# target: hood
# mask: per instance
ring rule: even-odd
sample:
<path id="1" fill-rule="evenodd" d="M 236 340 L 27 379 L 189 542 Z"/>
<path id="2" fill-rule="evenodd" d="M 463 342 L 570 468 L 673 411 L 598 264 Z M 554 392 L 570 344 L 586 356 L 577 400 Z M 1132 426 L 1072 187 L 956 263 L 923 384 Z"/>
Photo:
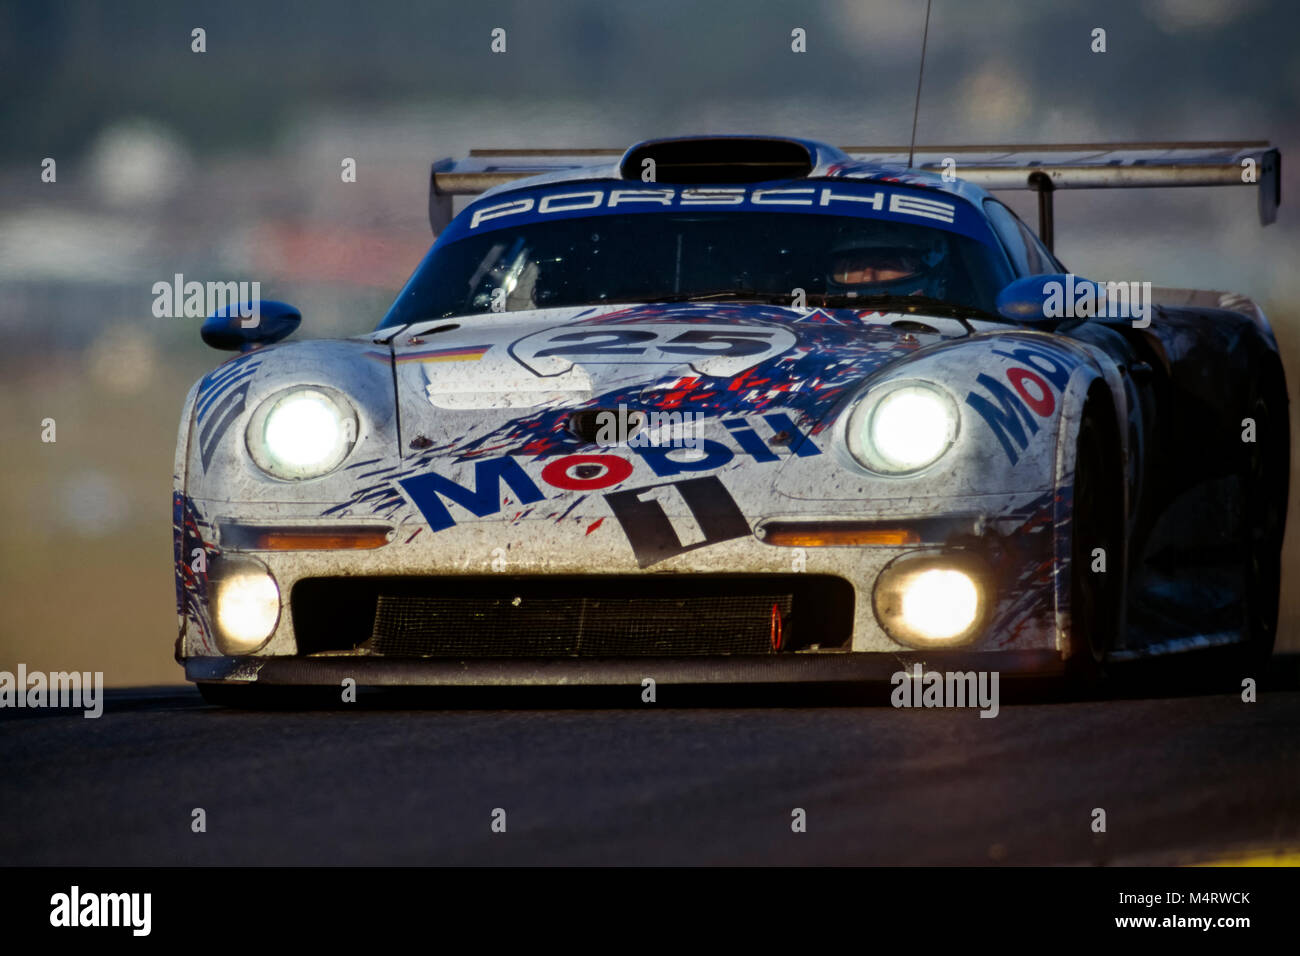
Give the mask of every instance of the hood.
<path id="1" fill-rule="evenodd" d="M 405 328 L 392 339 L 402 455 L 432 454 L 462 459 L 505 454 L 533 455 L 571 451 L 586 444 L 567 430 L 572 413 L 585 408 L 701 412 L 706 420 L 783 411 L 803 433 L 814 432 L 828 411 L 855 385 L 878 369 L 942 339 L 966 335 L 964 325 L 952 319 L 839 309 L 808 310 L 742 303 L 679 303 L 671 304 L 540 310 L 425 322 Z"/>

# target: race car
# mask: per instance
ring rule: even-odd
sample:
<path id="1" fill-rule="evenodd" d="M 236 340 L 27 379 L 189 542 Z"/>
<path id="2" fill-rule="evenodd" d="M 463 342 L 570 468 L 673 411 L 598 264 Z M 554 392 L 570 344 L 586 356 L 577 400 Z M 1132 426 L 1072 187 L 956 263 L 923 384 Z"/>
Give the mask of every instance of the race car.
<path id="1" fill-rule="evenodd" d="M 216 310 L 201 330 L 209 345 L 240 352 L 196 383 L 184 404 L 175 463 L 173 522 L 179 625 L 177 657 L 208 699 L 229 702 L 277 688 L 415 685 L 642 686 L 874 681 L 912 666 L 1097 678 L 1118 663 L 1215 647 L 1236 648 L 1246 668 L 1269 652 L 1275 632 L 1290 458 L 1287 392 L 1275 338 L 1261 310 L 1245 296 L 1158 288 L 1140 271 L 1104 282 L 1072 274 L 1052 252 L 1055 189 L 1254 183 L 1265 224 L 1278 204 L 1278 152 L 1261 143 L 1008 147 L 839 148 L 795 138 L 713 136 L 643 141 L 624 151 L 491 151 L 433 164 L 429 204 L 436 241 L 373 331 L 340 340 L 284 341 L 302 318 L 293 307 L 270 301 Z M 985 189 L 1035 189 L 1040 210 L 1038 235 Z"/>

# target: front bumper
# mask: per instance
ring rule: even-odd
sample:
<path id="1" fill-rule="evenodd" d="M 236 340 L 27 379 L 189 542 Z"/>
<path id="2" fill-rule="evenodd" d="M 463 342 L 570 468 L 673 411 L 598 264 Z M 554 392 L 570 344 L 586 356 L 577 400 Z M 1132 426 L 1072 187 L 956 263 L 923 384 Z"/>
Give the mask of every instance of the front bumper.
<path id="1" fill-rule="evenodd" d="M 387 544 L 368 550 L 254 550 L 222 531 L 233 512 L 254 520 L 309 524 L 308 515 L 250 514 L 251 508 L 227 502 L 199 502 L 177 496 L 178 558 L 204 551 L 208 566 L 202 574 L 178 559 L 178 593 L 182 626 L 181 659 L 224 658 L 213 631 L 208 578 L 223 562 L 237 556 L 255 559 L 277 582 L 282 603 L 278 623 L 272 635 L 252 658 L 303 658 L 325 648 L 336 653 L 343 647 L 323 648 L 295 632 L 303 608 L 295 596 L 301 583 L 397 578 L 438 582 L 451 588 L 498 579 L 506 590 L 512 581 L 589 580 L 596 594 L 603 575 L 660 588 L 723 574 L 763 578 L 834 578 L 851 588 L 845 641 L 825 645 L 820 651 L 838 659 L 865 653 L 896 654 L 910 650 L 883 629 L 872 606 L 875 580 L 891 562 L 916 550 L 950 546 L 930 539 L 919 545 L 784 547 L 764 542 L 761 521 L 753 533 L 698 547 L 685 546 L 649 567 L 639 567 L 617 522 L 597 514 L 568 513 L 531 518 L 525 510 L 512 519 L 468 522 L 434 532 L 421 522 L 396 522 Z M 977 514 L 978 535 L 965 535 L 959 547 L 979 551 L 993 569 L 993 610 L 982 633 L 964 649 L 984 653 L 1042 650 L 1058 658 L 1066 645 L 1068 539 L 1059 534 L 1060 495 L 1050 493 L 963 500 L 962 514 Z M 437 674 L 446 672 L 445 658 L 463 656 L 454 650 L 435 662 L 410 661 Z M 549 672 L 550 663 L 530 660 L 522 663 L 523 672 Z M 696 655 L 687 669 L 693 674 L 704 666 Z M 490 650 L 462 655 L 483 658 Z M 917 525 L 937 517 L 932 510 Z M 359 658 L 368 653 L 357 640 Z M 692 655 L 711 652 L 697 647 Z"/>

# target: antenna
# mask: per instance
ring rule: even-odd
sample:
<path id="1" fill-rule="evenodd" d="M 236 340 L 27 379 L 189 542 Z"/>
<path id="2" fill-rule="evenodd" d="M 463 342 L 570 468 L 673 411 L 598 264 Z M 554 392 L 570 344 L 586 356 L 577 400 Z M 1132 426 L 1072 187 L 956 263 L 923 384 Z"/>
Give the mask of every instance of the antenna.
<path id="1" fill-rule="evenodd" d="M 927 0 L 920 65 L 914 109 L 911 137 L 909 147 L 908 168 L 913 167 L 914 152 L 920 99 L 924 69 L 926 48 L 928 37 L 928 27 L 930 16 L 931 0 Z"/>

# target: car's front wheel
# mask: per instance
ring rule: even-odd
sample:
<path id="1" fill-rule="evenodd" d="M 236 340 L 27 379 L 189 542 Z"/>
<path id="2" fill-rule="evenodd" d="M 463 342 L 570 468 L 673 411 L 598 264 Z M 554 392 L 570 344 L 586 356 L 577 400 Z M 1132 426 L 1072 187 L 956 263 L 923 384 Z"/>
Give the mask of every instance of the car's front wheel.
<path id="1" fill-rule="evenodd" d="M 1077 436 L 1075 473 L 1072 492 L 1070 594 L 1070 655 L 1067 661 L 1067 673 L 1079 683 L 1094 684 L 1104 676 L 1107 653 L 1115 646 L 1121 619 L 1124 566 L 1123 507 L 1123 472 L 1113 415 L 1109 402 L 1095 395 L 1086 405 Z"/>
<path id="2" fill-rule="evenodd" d="M 1281 583 L 1281 544 L 1287 506 L 1289 471 L 1289 431 L 1284 401 L 1270 400 L 1260 393 L 1250 404 L 1250 417 L 1254 423 L 1254 441 L 1243 441 L 1243 460 L 1240 468 L 1243 511 L 1241 529 L 1243 543 L 1242 556 L 1245 579 L 1245 641 L 1239 649 L 1242 664 L 1255 676 L 1265 666 L 1272 652 L 1277 624 Z M 1274 411 L 1277 404 L 1282 404 L 1282 415 Z"/>

